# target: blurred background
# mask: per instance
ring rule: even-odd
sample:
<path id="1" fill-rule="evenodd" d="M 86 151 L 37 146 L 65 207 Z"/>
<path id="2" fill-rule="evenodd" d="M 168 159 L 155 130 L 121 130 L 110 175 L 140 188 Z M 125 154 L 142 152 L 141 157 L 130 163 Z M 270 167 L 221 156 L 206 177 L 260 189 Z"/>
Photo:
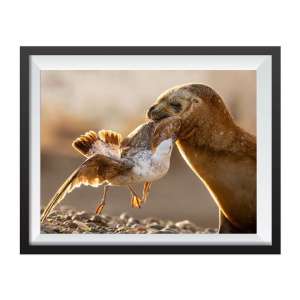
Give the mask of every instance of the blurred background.
<path id="1" fill-rule="evenodd" d="M 229 110 L 238 124 L 252 134 L 256 134 L 256 71 L 210 71 L 180 70 L 176 71 L 162 70 L 109 70 L 81 71 L 42 71 L 41 92 L 41 194 L 42 206 L 45 206 L 62 183 L 83 160 L 83 157 L 72 148 L 71 143 L 78 136 L 89 130 L 111 129 L 119 132 L 124 136 L 146 120 L 145 115 L 147 109 L 161 93 L 175 85 L 191 82 L 207 84 L 218 92 L 223 98 Z M 141 209 L 134 209 L 130 207 L 130 194 L 127 188 L 121 187 L 114 187 L 110 189 L 103 214 L 118 215 L 125 211 L 130 215 L 143 218 L 150 217 L 169 219 L 176 221 L 188 219 L 200 226 L 207 227 L 218 227 L 218 210 L 213 200 L 202 183 L 196 177 L 183 160 L 175 147 L 172 156 L 170 170 L 166 176 L 153 184 L 148 201 Z M 61 205 L 76 210 L 84 210 L 92 213 L 101 197 L 103 188 L 82 187 L 75 190 L 65 198 Z M 138 185 L 137 190 L 141 193 L 142 185 Z"/>

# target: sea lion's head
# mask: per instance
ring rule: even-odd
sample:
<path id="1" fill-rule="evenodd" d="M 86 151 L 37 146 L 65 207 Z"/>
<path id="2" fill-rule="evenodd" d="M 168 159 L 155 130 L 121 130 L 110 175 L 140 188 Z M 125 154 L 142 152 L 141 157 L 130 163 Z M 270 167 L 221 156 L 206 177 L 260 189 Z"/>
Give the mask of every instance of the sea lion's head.
<path id="1" fill-rule="evenodd" d="M 200 84 L 187 84 L 181 86 L 175 87 L 168 90 L 159 96 L 155 102 L 149 109 L 147 113 L 148 118 L 155 121 L 161 120 L 165 118 L 175 116 L 180 117 L 182 124 L 180 136 L 189 135 L 192 129 L 201 129 L 204 125 L 206 128 L 217 121 L 218 123 L 230 120 L 231 118 L 220 96 L 210 87 Z"/>

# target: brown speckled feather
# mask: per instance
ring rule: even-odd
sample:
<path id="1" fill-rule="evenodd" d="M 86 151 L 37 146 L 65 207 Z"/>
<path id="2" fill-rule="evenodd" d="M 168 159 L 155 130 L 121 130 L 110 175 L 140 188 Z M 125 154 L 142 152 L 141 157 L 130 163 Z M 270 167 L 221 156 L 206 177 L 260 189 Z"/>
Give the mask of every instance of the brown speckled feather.
<path id="1" fill-rule="evenodd" d="M 118 158 L 120 157 L 120 145 L 122 138 L 121 134 L 114 132 L 110 130 L 101 130 L 98 134 L 93 131 L 89 131 L 77 138 L 72 144 L 73 148 L 75 149 L 83 155 L 87 157 L 90 157 L 95 154 L 101 154 L 105 155 L 109 157 Z"/>
<path id="2" fill-rule="evenodd" d="M 83 184 L 84 185 L 89 185 L 95 187 L 101 185 L 104 181 L 108 180 L 121 173 L 132 168 L 132 166 L 127 162 L 119 161 L 105 156 L 100 154 L 95 154 L 80 165 L 69 177 L 62 185 L 51 200 L 45 209 L 41 217 L 41 222 L 43 222 L 54 208 L 63 200 L 67 193 L 69 193 L 75 188 L 79 187 Z"/>
<path id="3" fill-rule="evenodd" d="M 149 122 L 141 125 L 131 132 L 121 143 L 120 150 L 121 148 L 121 157 L 126 157 L 134 155 L 137 152 L 141 150 L 139 149 L 151 149 L 151 138 L 153 134 L 155 126 L 153 121 Z"/>
<path id="4" fill-rule="evenodd" d="M 161 142 L 172 137 L 175 139 L 181 125 L 180 119 L 176 117 L 169 117 L 171 118 L 166 118 L 157 123 L 151 121 L 147 123 L 143 124 L 138 127 L 127 136 L 121 143 L 121 157 L 130 156 L 142 149 L 154 150 Z"/>
<path id="5" fill-rule="evenodd" d="M 176 117 L 168 117 L 155 124 L 154 132 L 153 133 L 151 146 L 152 150 L 155 150 L 158 145 L 165 140 L 170 139 L 168 138 L 173 138 L 173 140 L 176 140 L 176 138 L 181 126 L 181 122 L 180 118 Z"/>
<path id="6" fill-rule="evenodd" d="M 111 130 L 102 130 L 98 132 L 98 134 L 101 140 L 106 143 L 113 145 L 120 146 L 121 140 L 122 142 L 122 137 L 120 133 L 115 132 Z"/>

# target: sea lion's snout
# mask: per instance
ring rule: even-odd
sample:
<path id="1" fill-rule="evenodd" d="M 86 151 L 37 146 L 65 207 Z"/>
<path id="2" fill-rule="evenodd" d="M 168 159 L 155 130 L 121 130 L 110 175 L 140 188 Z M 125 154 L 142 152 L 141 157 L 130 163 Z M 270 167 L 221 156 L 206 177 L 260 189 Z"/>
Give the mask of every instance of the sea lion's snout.
<path id="1" fill-rule="evenodd" d="M 155 105 L 154 105 L 150 107 L 147 112 L 147 117 L 150 119 L 152 119 L 152 113 L 155 108 Z"/>
<path id="2" fill-rule="evenodd" d="M 147 113 L 148 118 L 153 120 L 158 121 L 165 118 L 175 116 L 180 116 L 185 113 L 189 110 L 193 102 L 192 100 L 193 96 L 190 92 L 183 89 L 178 88 L 174 88 L 162 94 L 158 97 L 156 101 L 149 109 Z"/>
<path id="3" fill-rule="evenodd" d="M 154 121 L 158 121 L 164 118 L 169 117 L 169 114 L 165 111 L 163 109 L 159 108 L 157 104 L 155 104 L 148 109 L 147 113 L 147 117 L 152 120 Z"/>

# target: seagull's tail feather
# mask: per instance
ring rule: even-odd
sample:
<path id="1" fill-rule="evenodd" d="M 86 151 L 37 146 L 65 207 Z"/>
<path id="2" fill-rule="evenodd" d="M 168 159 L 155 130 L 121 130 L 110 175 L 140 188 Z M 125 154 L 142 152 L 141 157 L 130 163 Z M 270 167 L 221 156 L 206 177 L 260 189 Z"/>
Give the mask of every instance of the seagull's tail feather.
<path id="1" fill-rule="evenodd" d="M 87 157 L 91 156 L 96 151 L 93 148 L 100 140 L 98 136 L 94 131 L 90 130 L 73 141 L 72 145 L 73 147 L 74 148 L 83 155 Z"/>
<path id="2" fill-rule="evenodd" d="M 98 134 L 93 131 L 89 131 L 75 139 L 72 144 L 73 148 L 75 149 L 83 155 L 88 158 L 95 154 L 102 154 L 106 156 L 118 158 L 120 157 L 120 145 L 122 138 L 121 134 L 108 130 L 101 130 Z"/>
<path id="3" fill-rule="evenodd" d="M 111 130 L 100 130 L 98 133 L 100 139 L 106 143 L 113 145 L 120 146 L 122 140 L 122 136 L 121 134 Z"/>
<path id="4" fill-rule="evenodd" d="M 74 181 L 76 179 L 79 169 L 79 168 L 73 172 L 61 186 L 53 197 L 48 204 L 42 214 L 41 219 L 41 223 L 43 223 L 48 216 L 55 207 L 65 198 L 66 194 L 72 190 Z"/>

